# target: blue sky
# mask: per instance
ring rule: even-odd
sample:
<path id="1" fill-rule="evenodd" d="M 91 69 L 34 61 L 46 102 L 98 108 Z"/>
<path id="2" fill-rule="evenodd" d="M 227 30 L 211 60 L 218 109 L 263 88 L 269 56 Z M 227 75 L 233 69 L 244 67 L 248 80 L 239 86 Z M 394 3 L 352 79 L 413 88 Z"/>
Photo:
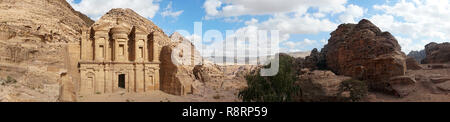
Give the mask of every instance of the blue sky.
<path id="1" fill-rule="evenodd" d="M 336 29 L 339 24 L 346 23 L 355 23 L 364 18 L 368 19 L 385 31 L 391 32 L 397 39 L 406 54 L 410 51 L 423 49 L 426 44 L 430 42 L 441 42 L 448 41 L 450 37 L 450 16 L 450 5 L 448 0 L 125 0 L 68 0 L 76 10 L 80 11 L 95 20 L 112 8 L 131 8 L 143 16 L 148 18 L 165 31 L 169 35 L 178 30 L 186 30 L 190 33 L 193 33 L 194 27 L 194 22 L 203 22 L 203 30 L 218 30 L 224 33 L 226 30 L 243 31 L 255 29 L 270 30 L 279 30 L 281 35 L 280 51 L 285 52 L 304 51 L 308 51 L 314 48 L 320 49 L 326 44 L 329 37 L 329 33 Z M 182 34 L 187 37 L 193 37 L 193 35 Z"/>

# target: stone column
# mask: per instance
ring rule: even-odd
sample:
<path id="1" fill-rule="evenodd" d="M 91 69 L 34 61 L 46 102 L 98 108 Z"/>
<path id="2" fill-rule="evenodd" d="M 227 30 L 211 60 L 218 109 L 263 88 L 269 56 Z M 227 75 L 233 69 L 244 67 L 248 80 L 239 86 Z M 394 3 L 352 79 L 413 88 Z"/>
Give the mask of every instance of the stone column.
<path id="1" fill-rule="evenodd" d="M 106 64 L 105 67 L 105 93 L 112 93 L 112 80 L 111 69 L 109 64 Z"/>
<path id="2" fill-rule="evenodd" d="M 80 59 L 84 61 L 89 60 L 88 55 L 88 54 L 90 51 L 89 46 L 88 48 L 89 44 L 88 42 L 89 37 L 88 32 L 89 32 L 89 28 L 84 27 L 82 30 L 81 43 L 81 50 L 80 48 L 81 55 Z"/>
<path id="3" fill-rule="evenodd" d="M 153 49 L 153 61 L 151 62 L 159 62 L 159 53 L 158 55 L 159 51 L 159 48 L 158 41 L 162 35 L 160 32 L 155 31 L 154 33 L 153 31 L 153 39 L 152 41 L 153 45 L 152 49 L 153 47 L 152 51 Z"/>
<path id="4" fill-rule="evenodd" d="M 147 39 L 145 39 L 144 44 L 144 55 L 143 53 L 144 57 L 144 62 L 148 62 L 149 60 L 149 50 L 147 45 L 149 44 L 149 40 Z"/>

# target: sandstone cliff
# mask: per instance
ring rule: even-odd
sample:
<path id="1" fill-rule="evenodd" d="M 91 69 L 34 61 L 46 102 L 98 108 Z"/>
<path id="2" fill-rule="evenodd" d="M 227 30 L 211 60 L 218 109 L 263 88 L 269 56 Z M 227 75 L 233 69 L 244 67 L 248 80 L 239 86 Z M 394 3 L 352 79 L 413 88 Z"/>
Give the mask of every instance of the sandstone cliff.
<path id="1" fill-rule="evenodd" d="M 445 63 L 450 63 L 450 43 L 446 42 L 447 43 L 442 43 L 440 44 L 432 42 L 432 43 L 426 45 L 425 47 L 426 57 L 422 61 L 423 64 L 428 64 Z"/>
<path id="2" fill-rule="evenodd" d="M 14 29 L 9 31 L 0 33 L 0 35 L 9 35 L 9 37 L 3 37 L 0 39 L 4 39 L 25 36 L 29 36 L 38 38 L 37 42 L 38 41 L 51 41 L 76 42 L 80 40 L 81 31 L 82 27 L 89 25 L 94 22 L 86 16 L 75 10 L 64 0 L 2 0 L 0 3 L 0 16 L 1 14 L 0 23 L 3 25 Z"/>
<path id="3" fill-rule="evenodd" d="M 327 45 L 325 45 L 320 54 L 316 54 L 317 65 L 333 71 L 338 75 L 350 76 L 357 79 L 366 81 L 371 89 L 385 90 L 389 86 L 391 77 L 400 76 L 404 75 L 406 71 L 406 55 L 401 50 L 401 48 L 396 39 L 388 32 L 383 32 L 376 26 L 367 20 L 363 19 L 357 24 L 342 24 L 332 33 Z M 389 92 L 395 92 L 394 90 Z"/>
<path id="4" fill-rule="evenodd" d="M 62 73 L 67 71 L 66 61 L 68 61 L 67 45 L 71 43 L 75 44 L 79 42 L 82 28 L 90 25 L 94 22 L 86 16 L 76 11 L 64 0 L 0 0 L 0 68 L 0 77 L 4 78 L 8 76 L 15 78 L 18 82 L 5 87 L 12 87 L 9 92 L 12 94 L 29 94 L 16 96 L 12 95 L 8 101 L 57 101 L 59 96 L 60 86 L 58 82 Z"/>

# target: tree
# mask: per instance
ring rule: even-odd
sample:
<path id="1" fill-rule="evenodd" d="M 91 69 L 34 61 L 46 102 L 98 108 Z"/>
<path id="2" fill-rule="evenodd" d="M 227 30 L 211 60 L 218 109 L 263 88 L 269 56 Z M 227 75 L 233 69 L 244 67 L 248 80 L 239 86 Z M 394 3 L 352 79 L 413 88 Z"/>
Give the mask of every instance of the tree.
<path id="1" fill-rule="evenodd" d="M 239 92 L 239 97 L 245 102 L 291 102 L 293 97 L 298 95 L 300 92 L 300 87 L 294 83 L 297 81 L 296 72 L 293 65 L 294 61 L 294 58 L 288 55 L 284 54 L 280 54 L 279 59 L 279 71 L 277 75 L 273 76 L 264 76 L 264 77 L 260 75 L 260 69 L 255 73 L 246 75 L 246 77 L 248 88 L 245 89 Z M 265 68 L 269 68 L 270 64 L 265 66 Z"/>
<path id="2" fill-rule="evenodd" d="M 351 79 L 350 80 L 346 80 L 341 83 L 339 87 L 339 95 L 340 95 L 344 92 L 350 92 L 350 97 L 349 99 L 354 102 L 360 101 L 362 99 L 366 97 L 367 97 L 368 92 L 368 88 L 365 82 L 357 80 Z"/>

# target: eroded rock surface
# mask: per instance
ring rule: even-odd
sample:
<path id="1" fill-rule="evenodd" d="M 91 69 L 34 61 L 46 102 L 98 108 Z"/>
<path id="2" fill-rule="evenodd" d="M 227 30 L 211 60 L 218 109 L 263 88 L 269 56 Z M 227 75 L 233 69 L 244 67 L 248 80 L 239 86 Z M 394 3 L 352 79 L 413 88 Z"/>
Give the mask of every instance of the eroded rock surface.
<path id="1" fill-rule="evenodd" d="M 357 24 L 343 24 L 338 27 L 338 29 L 331 33 L 331 37 L 328 41 L 328 44 L 320 51 L 325 57 L 326 67 L 330 69 L 337 74 L 340 75 L 350 76 L 354 78 L 366 81 L 369 83 L 369 87 L 373 89 L 385 89 L 385 86 L 391 77 L 404 75 L 406 71 L 406 55 L 401 50 L 401 48 L 396 39 L 388 32 L 383 32 L 376 26 L 367 20 L 363 19 Z"/>
<path id="2" fill-rule="evenodd" d="M 418 70 L 423 69 L 419 64 L 414 58 L 408 57 L 406 61 L 406 65 L 408 70 Z"/>
<path id="3" fill-rule="evenodd" d="M 416 88 L 416 80 L 411 76 L 399 76 L 391 78 L 389 82 L 387 83 L 389 84 L 387 88 L 387 89 L 395 95 L 399 96 L 400 97 L 404 97 L 408 95 L 413 92 L 415 92 Z"/>
<path id="4" fill-rule="evenodd" d="M 67 70 L 65 62 L 68 56 L 66 47 L 70 44 L 77 44 L 81 39 L 81 29 L 94 23 L 86 16 L 74 10 L 66 0 L 4 0 L 0 2 L 0 77 L 5 77 L 10 76 L 17 80 L 17 83 L 7 87 L 11 89 L 4 88 L 10 90 L 8 95 L 9 101 L 47 101 L 49 102 L 58 101 L 61 86 L 58 82 L 59 74 L 60 70 Z"/>
<path id="5" fill-rule="evenodd" d="M 430 43 L 425 46 L 426 56 L 422 61 L 423 64 L 431 64 L 446 63 L 450 63 L 450 43 L 447 42 L 439 44 L 434 42 Z"/>
<path id="6" fill-rule="evenodd" d="M 297 82 L 301 88 L 302 90 L 302 96 L 301 100 L 304 101 L 318 101 L 322 102 L 327 101 L 339 101 L 343 99 L 342 97 L 348 97 L 349 93 L 345 93 L 343 94 L 348 96 L 341 96 L 338 95 L 339 91 L 339 87 L 343 81 L 351 79 L 351 77 L 339 76 L 335 75 L 333 72 L 329 71 L 321 71 L 319 70 L 309 71 L 309 69 L 303 69 L 303 74 L 299 76 L 299 80 Z"/>

